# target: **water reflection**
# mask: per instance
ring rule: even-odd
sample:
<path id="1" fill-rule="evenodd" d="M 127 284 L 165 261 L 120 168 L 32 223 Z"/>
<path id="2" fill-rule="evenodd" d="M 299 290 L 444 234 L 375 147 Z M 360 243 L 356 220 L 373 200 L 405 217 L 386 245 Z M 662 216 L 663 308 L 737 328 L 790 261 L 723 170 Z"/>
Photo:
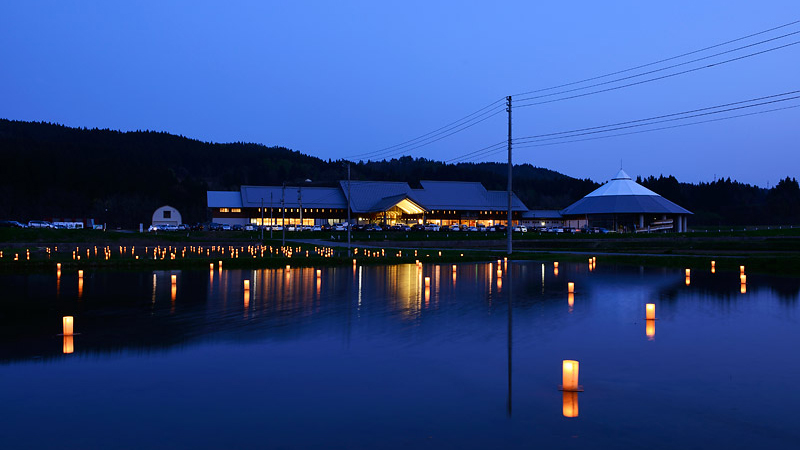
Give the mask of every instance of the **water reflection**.
<path id="1" fill-rule="evenodd" d="M 563 391 L 562 394 L 562 413 L 564 417 L 572 418 L 577 417 L 579 413 L 578 408 L 578 392 Z"/>

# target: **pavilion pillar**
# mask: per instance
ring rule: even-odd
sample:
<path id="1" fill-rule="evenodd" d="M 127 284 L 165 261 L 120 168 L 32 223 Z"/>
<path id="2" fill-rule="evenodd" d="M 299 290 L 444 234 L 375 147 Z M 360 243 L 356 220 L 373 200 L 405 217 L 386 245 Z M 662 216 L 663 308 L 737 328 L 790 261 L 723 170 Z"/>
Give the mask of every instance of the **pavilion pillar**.
<path id="1" fill-rule="evenodd" d="M 677 231 L 680 232 L 678 233 L 683 232 L 683 219 L 679 214 L 677 217 Z"/>
<path id="2" fill-rule="evenodd" d="M 644 214 L 640 214 L 639 217 L 639 229 L 643 229 L 644 227 Z"/>

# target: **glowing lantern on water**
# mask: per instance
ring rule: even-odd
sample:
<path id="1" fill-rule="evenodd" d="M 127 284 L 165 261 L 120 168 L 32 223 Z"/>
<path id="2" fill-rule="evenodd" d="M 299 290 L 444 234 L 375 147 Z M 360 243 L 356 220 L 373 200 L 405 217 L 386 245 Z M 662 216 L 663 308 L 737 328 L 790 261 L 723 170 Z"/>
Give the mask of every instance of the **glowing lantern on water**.
<path id="1" fill-rule="evenodd" d="M 574 282 L 568 282 L 568 292 L 570 293 L 574 293 Z"/>
<path id="2" fill-rule="evenodd" d="M 290 266 L 291 265 L 286 265 L 285 270 L 289 271 L 291 269 Z"/>
<path id="3" fill-rule="evenodd" d="M 321 278 L 321 271 L 322 270 L 318 269 L 317 268 L 316 273 L 317 278 Z"/>
<path id="4" fill-rule="evenodd" d="M 59 270 L 60 272 L 61 267 L 61 263 L 57 263 L 57 270 Z"/>
<path id="5" fill-rule="evenodd" d="M 558 268 L 559 266 L 559 262 L 555 261 L 553 264 L 554 268 Z"/>
<path id="6" fill-rule="evenodd" d="M 214 264 L 212 263 L 210 263 L 210 269 L 212 272 L 214 268 Z"/>
<path id="7" fill-rule="evenodd" d="M 713 259 L 711 262 L 711 268 L 714 269 L 715 267 L 715 262 Z"/>
<path id="8" fill-rule="evenodd" d="M 177 276 L 175 275 L 171 275 L 171 284 L 174 285 L 176 284 L 177 280 Z"/>
<path id="9" fill-rule="evenodd" d="M 250 289 L 250 280 L 244 280 L 244 289 L 245 291 L 249 291 Z"/>
<path id="10" fill-rule="evenodd" d="M 647 304 L 646 305 L 646 319 L 649 320 L 655 320 L 655 304 L 649 303 Z"/>
<path id="11" fill-rule="evenodd" d="M 79 278 L 83 278 L 83 270 L 79 270 L 78 272 L 78 276 Z"/>
<path id="12" fill-rule="evenodd" d="M 72 336 L 73 334 L 74 325 L 74 321 L 73 316 L 65 316 L 62 319 L 63 336 Z"/>
<path id="13" fill-rule="evenodd" d="M 426 288 L 429 287 L 430 287 L 430 277 L 425 277 L 424 279 Z"/>
<path id="14" fill-rule="evenodd" d="M 74 349 L 74 337 L 72 336 L 66 336 L 66 334 L 63 338 L 63 344 L 62 353 L 65 354 L 69 354 L 73 353 Z"/>
<path id="15" fill-rule="evenodd" d="M 690 269 L 686 268 L 688 269 L 685 269 L 685 275 L 686 277 L 690 277 Z"/>
<path id="16" fill-rule="evenodd" d="M 746 280 L 747 278 L 745 274 L 741 274 L 740 277 L 740 283 L 742 284 L 746 284 Z"/>
<path id="17" fill-rule="evenodd" d="M 646 335 L 648 338 L 648 340 L 654 340 L 655 332 L 655 320 L 646 320 Z"/>
<path id="18" fill-rule="evenodd" d="M 575 360 L 563 360 L 562 367 L 562 383 L 561 390 L 566 391 L 573 391 L 575 392 L 584 390 L 578 385 L 579 373 L 579 362 Z"/>
<path id="19" fill-rule="evenodd" d="M 565 417 L 571 418 L 578 417 L 578 392 L 563 391 L 563 405 L 562 410 L 564 418 Z"/>
<path id="20" fill-rule="evenodd" d="M 745 266 L 743 265 L 741 265 L 740 268 L 740 274 L 744 274 L 745 270 Z"/>
<path id="21" fill-rule="evenodd" d="M 745 294 L 747 291 L 747 285 L 743 283 L 741 284 L 740 285 L 740 292 L 741 294 Z"/>
<path id="22" fill-rule="evenodd" d="M 455 272 L 457 271 L 457 267 L 456 265 L 452 265 L 452 271 Z"/>

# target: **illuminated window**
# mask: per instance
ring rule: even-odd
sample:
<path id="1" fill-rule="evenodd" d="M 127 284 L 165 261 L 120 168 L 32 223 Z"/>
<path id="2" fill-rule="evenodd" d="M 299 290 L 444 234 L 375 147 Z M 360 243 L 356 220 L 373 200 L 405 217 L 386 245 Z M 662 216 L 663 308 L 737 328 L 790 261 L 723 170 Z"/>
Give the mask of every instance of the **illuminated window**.
<path id="1" fill-rule="evenodd" d="M 241 212 L 241 208 L 233 208 L 232 207 L 231 212 L 235 213 L 239 213 Z"/>
<path id="2" fill-rule="evenodd" d="M 219 208 L 219 212 L 224 213 L 226 213 L 230 211 L 229 208 Z"/>

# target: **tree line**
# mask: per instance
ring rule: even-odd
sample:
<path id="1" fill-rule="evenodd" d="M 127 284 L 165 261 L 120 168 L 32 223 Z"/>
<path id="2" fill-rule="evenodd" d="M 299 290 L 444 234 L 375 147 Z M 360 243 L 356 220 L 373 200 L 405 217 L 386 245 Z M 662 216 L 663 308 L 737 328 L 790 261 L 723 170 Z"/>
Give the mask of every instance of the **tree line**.
<path id="1" fill-rule="evenodd" d="M 203 222 L 210 218 L 205 196 L 208 190 L 238 190 L 241 185 L 266 185 L 295 184 L 310 179 L 313 186 L 333 186 L 346 177 L 346 167 L 341 160 L 325 160 L 285 148 L 248 143 L 210 143 L 162 132 L 144 131 L 122 132 L 105 129 L 74 128 L 50 123 L 0 120 L 0 147 L 3 157 L 0 181 L 0 220 L 28 220 L 52 217 L 93 218 L 98 222 L 121 227 L 136 227 L 140 223 L 148 224 L 155 209 L 166 204 L 177 207 L 186 223 Z M 720 225 L 797 223 L 800 218 L 800 189 L 795 179 L 785 178 L 770 190 L 729 180 L 697 184 L 681 183 L 672 176 L 651 176 L 638 182 L 695 213 L 692 224 Z M 501 163 L 448 163 L 407 156 L 392 160 L 359 162 L 350 165 L 353 180 L 404 181 L 418 188 L 420 180 L 479 181 L 489 190 L 503 190 L 506 186 L 506 165 Z M 520 163 L 513 168 L 515 192 L 530 209 L 562 209 L 600 186 L 592 180 L 573 178 L 548 169 Z"/>

